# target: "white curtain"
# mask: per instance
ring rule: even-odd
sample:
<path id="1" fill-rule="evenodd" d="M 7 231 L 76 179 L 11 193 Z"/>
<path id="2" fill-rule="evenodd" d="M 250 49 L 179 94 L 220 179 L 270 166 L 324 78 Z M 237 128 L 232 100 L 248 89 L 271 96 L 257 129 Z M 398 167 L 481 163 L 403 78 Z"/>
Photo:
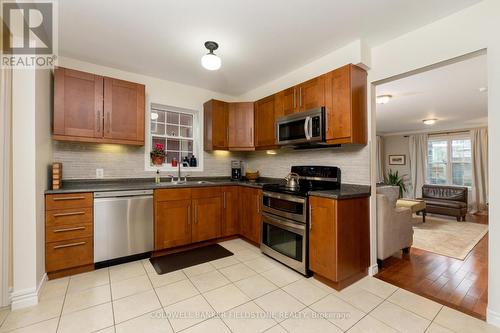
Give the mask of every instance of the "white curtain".
<path id="1" fill-rule="evenodd" d="M 9 304 L 9 290 L 11 266 L 11 214 L 12 214 L 10 197 L 12 189 L 11 178 L 11 126 L 12 104 L 12 69 L 0 69 L 0 136 L 2 141 L 0 144 L 0 154 L 1 158 L 0 165 L 0 308 Z"/>
<path id="2" fill-rule="evenodd" d="M 409 135 L 409 160 L 410 172 L 411 188 L 409 192 L 411 198 L 416 198 L 421 197 L 422 193 L 422 186 L 425 184 L 427 168 L 428 134 L 421 134 L 417 135 Z"/>
<path id="3" fill-rule="evenodd" d="M 473 179 L 472 196 L 472 211 L 474 212 L 487 210 L 488 196 L 488 135 L 487 128 L 471 129 L 472 167 L 472 175 Z"/>
<path id="4" fill-rule="evenodd" d="M 377 152 L 376 150 L 377 156 L 377 183 L 380 183 L 384 181 L 384 172 L 385 172 L 384 168 L 383 147 L 383 138 L 380 136 L 376 136 L 376 146 Z"/>

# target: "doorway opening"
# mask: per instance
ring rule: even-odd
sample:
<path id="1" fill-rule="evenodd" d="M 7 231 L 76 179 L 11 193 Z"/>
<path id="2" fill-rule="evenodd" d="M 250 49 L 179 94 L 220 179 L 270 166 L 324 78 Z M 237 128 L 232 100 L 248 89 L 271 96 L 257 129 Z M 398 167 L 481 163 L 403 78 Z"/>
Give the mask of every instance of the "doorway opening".
<path id="1" fill-rule="evenodd" d="M 488 287 L 488 146 L 487 74 L 486 51 L 481 51 L 395 78 L 376 83 L 377 173 L 377 257 L 380 270 L 375 277 L 481 319 L 485 320 L 486 314 Z"/>

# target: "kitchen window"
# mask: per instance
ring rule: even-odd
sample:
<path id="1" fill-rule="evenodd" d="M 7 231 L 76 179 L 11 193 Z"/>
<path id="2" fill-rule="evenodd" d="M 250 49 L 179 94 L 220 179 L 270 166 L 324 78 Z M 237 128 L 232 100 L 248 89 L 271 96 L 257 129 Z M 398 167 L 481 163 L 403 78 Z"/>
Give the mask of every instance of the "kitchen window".
<path id="1" fill-rule="evenodd" d="M 471 148 L 471 140 L 469 135 L 448 135 L 450 136 L 429 137 L 428 144 L 427 184 L 450 185 L 463 186 L 472 187 L 472 171 Z"/>
<path id="2" fill-rule="evenodd" d="M 158 144 L 162 144 L 166 152 L 166 157 L 165 162 L 160 169 L 162 171 L 174 171 L 178 168 L 170 165 L 175 157 L 179 163 L 183 161 L 185 157 L 191 158 L 194 154 L 197 160 L 197 167 L 186 167 L 184 168 L 193 171 L 203 171 L 203 163 L 201 151 L 201 139 L 200 112 L 198 111 L 169 106 L 161 105 L 153 103 L 150 108 L 149 127 L 148 131 L 149 135 L 145 154 L 146 170 L 155 170 L 159 168 L 152 165 L 150 157 L 150 150 Z"/>

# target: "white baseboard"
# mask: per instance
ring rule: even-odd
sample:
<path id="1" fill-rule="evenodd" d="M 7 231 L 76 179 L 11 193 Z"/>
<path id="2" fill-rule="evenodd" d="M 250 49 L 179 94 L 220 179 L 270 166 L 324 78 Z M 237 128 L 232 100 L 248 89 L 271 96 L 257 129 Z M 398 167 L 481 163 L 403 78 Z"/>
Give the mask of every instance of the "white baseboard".
<path id="1" fill-rule="evenodd" d="M 373 276 L 377 274 L 378 272 L 378 266 L 379 265 L 375 264 L 371 266 L 370 266 L 368 270 L 368 272 L 369 276 Z"/>
<path id="2" fill-rule="evenodd" d="M 44 284 L 47 279 L 47 274 L 45 273 L 42 277 L 38 284 L 36 288 L 29 288 L 11 293 L 10 297 L 11 305 L 11 310 L 15 310 L 31 306 L 38 304 L 39 296 L 40 292 L 42 289 Z"/>
<path id="3" fill-rule="evenodd" d="M 500 327 L 500 313 L 492 310 L 489 308 L 487 308 L 487 321 L 488 323 L 498 327 Z"/>

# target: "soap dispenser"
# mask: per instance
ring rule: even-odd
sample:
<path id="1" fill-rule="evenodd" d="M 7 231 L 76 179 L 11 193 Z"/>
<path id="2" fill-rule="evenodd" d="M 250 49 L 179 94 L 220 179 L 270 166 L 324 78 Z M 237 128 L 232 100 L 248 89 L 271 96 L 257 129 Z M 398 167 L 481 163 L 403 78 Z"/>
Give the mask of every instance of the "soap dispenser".
<path id="1" fill-rule="evenodd" d="M 160 184 L 161 180 L 160 176 L 160 172 L 159 169 L 157 169 L 155 177 L 155 182 L 156 184 Z"/>

